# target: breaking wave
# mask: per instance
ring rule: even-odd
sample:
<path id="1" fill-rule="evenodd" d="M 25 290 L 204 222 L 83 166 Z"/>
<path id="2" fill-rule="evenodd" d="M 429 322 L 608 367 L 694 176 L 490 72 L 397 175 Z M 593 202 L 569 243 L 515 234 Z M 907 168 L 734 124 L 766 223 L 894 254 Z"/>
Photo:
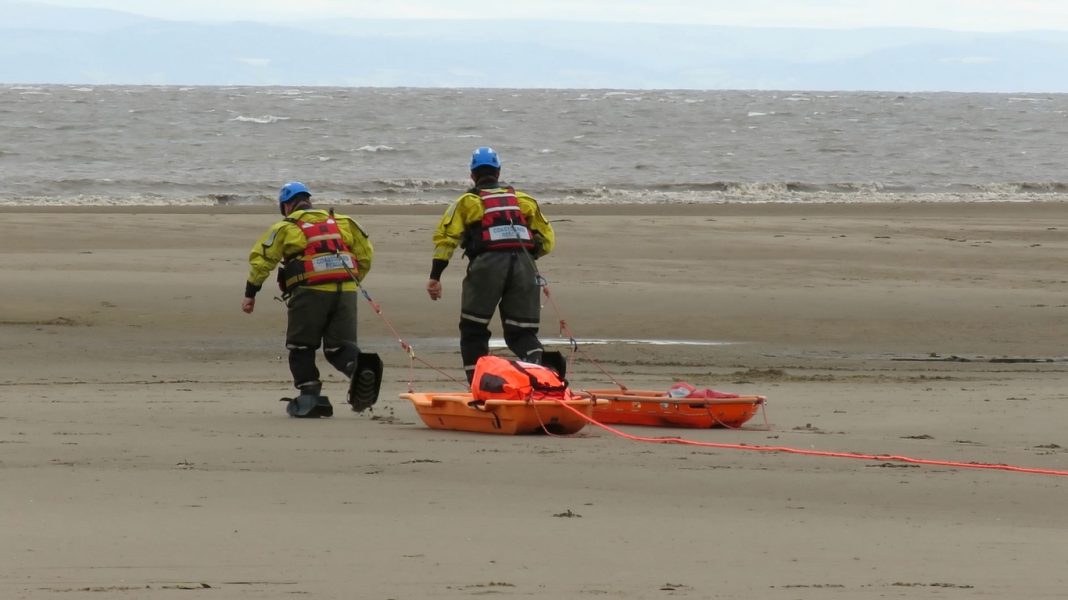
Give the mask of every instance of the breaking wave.
<path id="1" fill-rule="evenodd" d="M 289 117 L 282 117 L 273 115 L 249 116 L 239 115 L 229 120 L 240 122 L 247 122 L 261 124 L 271 124 L 276 122 L 289 120 Z"/>
<path id="2" fill-rule="evenodd" d="M 626 205 L 631 204 L 748 204 L 771 203 L 828 204 L 913 203 L 1054 202 L 1068 202 L 1068 182 L 996 183 L 977 185 L 957 185 L 938 190 L 911 190 L 871 183 L 830 184 L 773 182 L 761 183 L 715 182 L 695 184 L 675 184 L 647 187 L 520 185 L 544 204 Z M 142 182 L 140 188 L 121 192 L 124 184 L 101 180 L 67 180 L 31 195 L 0 197 L 0 206 L 274 206 L 274 195 L 263 190 L 273 188 L 264 184 L 227 186 L 234 191 L 223 193 L 205 193 L 197 187 L 161 181 L 157 189 Z M 444 205 L 461 193 L 468 185 L 463 181 L 447 179 L 396 179 L 361 182 L 323 181 L 318 187 L 317 197 L 321 203 L 332 205 Z"/>

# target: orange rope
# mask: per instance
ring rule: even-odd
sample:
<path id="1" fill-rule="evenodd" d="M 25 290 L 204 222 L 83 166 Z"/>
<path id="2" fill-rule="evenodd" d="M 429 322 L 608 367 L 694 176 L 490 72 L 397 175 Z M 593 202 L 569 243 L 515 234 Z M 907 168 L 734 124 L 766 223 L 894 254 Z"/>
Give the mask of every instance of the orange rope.
<path id="1" fill-rule="evenodd" d="M 966 469 L 983 469 L 1055 476 L 1068 477 L 1068 471 L 1061 470 L 1021 467 L 1003 464 L 924 459 L 895 455 L 805 450 L 781 446 L 770 446 L 720 443 L 691 440 L 679 437 L 652 437 L 632 435 L 611 427 L 596 420 L 561 400 L 556 400 L 559 404 L 578 415 L 591 424 L 622 438 L 634 441 L 664 444 L 675 444 L 733 450 L 742 450 L 773 453 L 784 453 L 818 457 L 889 461 L 932 466 L 942 466 Z"/>
<path id="2" fill-rule="evenodd" d="M 579 345 L 574 334 L 563 317 L 562 313 L 551 294 L 547 280 L 539 274 L 538 281 L 544 295 L 559 318 L 559 331 L 561 336 L 567 338 L 571 348 L 571 352 L 568 359 L 568 372 L 570 372 L 572 364 L 579 351 Z M 587 358 L 594 366 L 622 391 L 627 392 L 628 388 L 609 373 L 599 362 L 592 358 Z"/>
<path id="3" fill-rule="evenodd" d="M 570 437 L 565 435 L 556 434 L 550 431 L 540 414 L 537 404 L 533 402 L 533 392 L 531 397 L 526 400 L 533 409 L 543 433 L 551 437 Z M 563 400 L 558 400 L 558 402 L 562 403 L 566 402 Z"/>
<path id="4" fill-rule="evenodd" d="M 414 392 L 413 382 L 414 378 L 414 363 L 417 361 L 429 368 L 439 373 L 454 382 L 458 382 L 459 380 L 451 376 L 446 372 L 419 357 L 417 357 L 413 346 L 406 341 L 383 312 L 380 305 L 373 299 L 364 287 L 357 282 L 359 288 L 361 293 L 371 306 L 374 311 L 383 321 L 394 335 L 402 348 L 409 357 L 409 376 L 407 384 L 409 393 Z"/>
<path id="5" fill-rule="evenodd" d="M 386 324 L 397 339 L 401 347 L 409 357 L 409 376 L 407 384 L 409 394 L 414 392 L 413 382 L 414 378 L 414 363 L 417 361 L 438 372 L 454 382 L 458 380 L 428 362 L 416 356 L 414 349 L 400 334 L 383 312 L 380 305 L 373 299 L 356 274 L 342 259 L 341 263 L 360 292 L 368 302 L 374 311 Z M 340 252 L 335 252 L 340 258 Z"/>

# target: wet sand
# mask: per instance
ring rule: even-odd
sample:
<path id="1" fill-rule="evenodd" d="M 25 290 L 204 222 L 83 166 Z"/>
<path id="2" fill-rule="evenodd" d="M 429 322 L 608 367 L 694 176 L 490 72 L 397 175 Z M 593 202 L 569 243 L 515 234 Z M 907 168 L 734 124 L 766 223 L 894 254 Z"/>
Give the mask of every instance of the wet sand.
<path id="1" fill-rule="evenodd" d="M 430 264 L 430 234 L 441 209 L 351 206 L 338 208 L 357 217 L 377 245 L 376 263 L 365 284 L 385 319 L 361 302 L 360 343 L 383 357 L 387 370 L 379 405 L 368 415 L 343 411 L 344 381 L 331 372 L 324 387 L 339 409 L 331 420 L 289 420 L 278 398 L 290 392 L 283 342 L 284 313 L 266 288 L 253 316 L 239 312 L 249 246 L 277 217 L 266 209 L 3 209 L 0 345 L 0 598 L 167 598 L 194 591 L 217 598 L 462 598 L 487 594 L 545 598 L 1060 598 L 1066 588 L 1066 478 L 1000 471 L 633 442 L 591 426 L 572 437 L 481 435 L 428 429 L 399 394 L 408 390 L 458 390 L 462 375 L 455 337 L 463 260 L 455 259 L 444 276 L 445 299 L 431 303 L 423 289 Z M 623 427 L 629 433 L 727 443 L 1068 470 L 1068 379 L 1063 325 L 1068 314 L 1068 204 L 980 204 L 545 206 L 560 236 L 558 251 L 538 263 L 553 293 L 543 315 L 543 337 L 558 338 L 562 318 L 577 337 L 610 341 L 580 346 L 570 379 L 576 388 L 626 386 L 665 390 L 675 381 L 768 397 L 767 411 L 738 431 Z M 407 359 L 390 325 L 434 368 Z M 621 343 L 622 339 L 723 342 L 717 345 Z"/>

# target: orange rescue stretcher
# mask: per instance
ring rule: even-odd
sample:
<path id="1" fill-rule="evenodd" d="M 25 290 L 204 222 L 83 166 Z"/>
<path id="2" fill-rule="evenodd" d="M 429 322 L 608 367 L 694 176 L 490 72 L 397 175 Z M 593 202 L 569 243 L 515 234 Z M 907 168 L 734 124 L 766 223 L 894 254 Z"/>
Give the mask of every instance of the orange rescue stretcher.
<path id="1" fill-rule="evenodd" d="M 594 400 L 587 396 L 577 397 L 566 400 L 543 399 L 539 400 L 515 400 L 491 399 L 475 404 L 471 393 L 455 392 L 400 393 L 401 398 L 409 399 L 425 424 L 432 429 L 438 429 L 513 435 L 518 434 L 549 433 L 559 435 L 573 434 L 584 428 L 588 421 L 580 415 L 591 416 L 594 409 Z M 582 415 L 566 408 L 562 403 L 576 410 Z"/>
<path id="2" fill-rule="evenodd" d="M 596 401 L 592 414 L 594 419 L 602 423 L 647 426 L 691 428 L 738 428 L 751 419 L 764 406 L 765 396 L 752 395 L 729 398 L 674 398 L 661 391 L 639 390 L 582 390 Z"/>

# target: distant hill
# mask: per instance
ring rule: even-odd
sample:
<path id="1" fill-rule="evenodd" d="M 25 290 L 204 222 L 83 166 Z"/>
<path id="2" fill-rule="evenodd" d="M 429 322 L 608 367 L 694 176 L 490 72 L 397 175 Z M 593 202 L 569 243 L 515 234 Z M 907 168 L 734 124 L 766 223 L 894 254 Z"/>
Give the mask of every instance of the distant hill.
<path id="1" fill-rule="evenodd" d="M 339 20 L 292 23 L 285 26 L 247 22 L 218 24 L 166 21 L 112 11 L 41 6 L 0 0 L 0 83 L 227 85 L 294 85 L 420 87 L 765 89 L 1002 92 L 1068 92 L 1068 80 L 1059 75 L 1068 60 L 1068 32 L 970 33 L 923 29 L 836 30 L 528 21 Z"/>

